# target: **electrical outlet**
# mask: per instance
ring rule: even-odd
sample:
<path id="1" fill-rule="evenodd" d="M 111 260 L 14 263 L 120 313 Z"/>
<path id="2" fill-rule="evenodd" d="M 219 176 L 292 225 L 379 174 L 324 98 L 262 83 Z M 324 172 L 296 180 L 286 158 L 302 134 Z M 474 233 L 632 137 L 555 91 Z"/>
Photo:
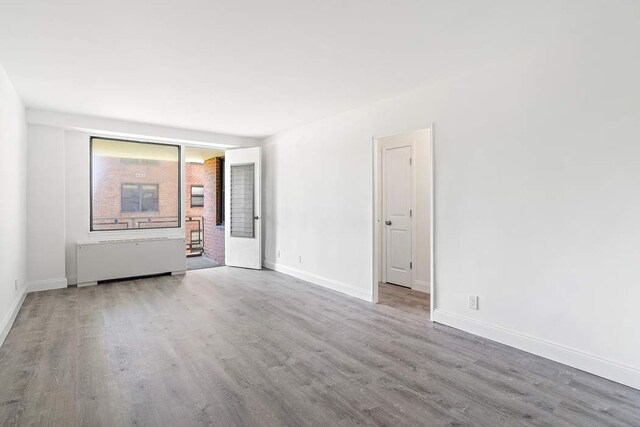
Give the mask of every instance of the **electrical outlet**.
<path id="1" fill-rule="evenodd" d="M 468 297 L 468 307 L 469 309 L 478 310 L 479 308 L 479 298 L 478 296 L 470 295 Z"/>
<path id="2" fill-rule="evenodd" d="M 302 263 L 302 258 L 303 257 L 299 256 L 299 263 Z"/>

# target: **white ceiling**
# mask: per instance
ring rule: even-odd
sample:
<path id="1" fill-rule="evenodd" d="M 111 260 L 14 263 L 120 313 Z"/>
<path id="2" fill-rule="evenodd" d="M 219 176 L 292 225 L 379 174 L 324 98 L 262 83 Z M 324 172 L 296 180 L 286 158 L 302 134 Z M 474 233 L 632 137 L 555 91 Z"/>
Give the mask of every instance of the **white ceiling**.
<path id="1" fill-rule="evenodd" d="M 553 31 L 570 26 L 569 12 L 560 10 L 560 2 L 448 0 L 226 0 L 106 0 L 0 0 L 0 64 L 4 67 L 28 107 L 106 117 L 247 136 L 263 136 L 408 90 L 495 60 L 552 40 Z"/>

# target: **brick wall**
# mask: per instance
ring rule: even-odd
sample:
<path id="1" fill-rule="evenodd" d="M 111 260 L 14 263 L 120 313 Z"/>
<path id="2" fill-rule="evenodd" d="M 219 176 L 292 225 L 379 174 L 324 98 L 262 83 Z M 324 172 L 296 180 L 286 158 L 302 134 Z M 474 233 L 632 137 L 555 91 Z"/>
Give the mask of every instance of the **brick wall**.
<path id="1" fill-rule="evenodd" d="M 206 256 L 223 265 L 225 252 L 224 243 L 224 226 L 220 222 L 222 208 L 221 204 L 217 203 L 218 195 L 221 194 L 221 188 L 223 176 L 221 157 L 205 160 L 204 167 L 205 191 L 204 211 L 205 225 L 205 239 L 204 252 Z"/>
<path id="2" fill-rule="evenodd" d="M 203 207 L 191 207 L 191 186 L 204 186 L 205 179 L 204 168 L 204 164 L 188 162 L 185 165 L 185 186 L 184 190 L 185 194 L 186 214 L 188 216 L 202 216 L 204 209 Z"/>
<path id="3" fill-rule="evenodd" d="M 93 209 L 94 229 L 121 229 L 145 227 L 145 223 L 155 221 L 155 226 L 168 227 L 175 227 L 180 225 L 179 211 L 178 184 L 178 162 L 152 160 L 136 162 L 135 160 L 112 157 L 95 156 L 93 166 L 94 179 L 93 183 Z M 122 184 L 158 184 L 159 209 L 157 212 L 121 212 L 121 192 Z"/>
<path id="4" fill-rule="evenodd" d="M 189 221 L 189 218 L 198 219 L 202 217 L 204 212 L 204 207 L 191 207 L 191 186 L 204 186 L 205 181 L 204 166 L 202 163 L 187 162 L 185 165 L 185 182 L 184 186 L 186 219 L 185 226 L 185 235 L 187 244 L 191 242 L 191 231 L 198 231 L 199 224 L 195 221 Z"/>

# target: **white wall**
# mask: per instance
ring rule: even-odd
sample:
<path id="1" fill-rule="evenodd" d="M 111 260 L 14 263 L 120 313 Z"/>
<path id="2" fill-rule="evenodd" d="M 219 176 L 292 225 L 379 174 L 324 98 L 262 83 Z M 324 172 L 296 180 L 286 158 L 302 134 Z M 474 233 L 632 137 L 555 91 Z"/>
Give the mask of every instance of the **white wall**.
<path id="1" fill-rule="evenodd" d="M 30 124 L 28 131 L 28 191 L 27 195 L 28 207 L 27 222 L 28 226 L 27 239 L 29 250 L 27 261 L 28 268 L 27 281 L 33 286 L 52 288 L 66 286 L 63 245 L 65 237 L 65 211 L 64 207 L 65 189 L 65 168 L 64 133 L 62 129 Z"/>
<path id="2" fill-rule="evenodd" d="M 27 133 L 25 119 L 25 108 L 3 68 L 0 65 L 0 226 L 0 345 L 10 328 L 24 295 L 24 286 L 26 274 L 26 250 L 27 246 L 26 229 L 27 207 L 26 203 L 27 181 L 26 177 L 27 157 Z"/>
<path id="3" fill-rule="evenodd" d="M 414 257 L 415 261 L 415 282 L 413 288 L 421 291 L 428 292 L 430 284 L 430 188 L 431 184 L 430 169 L 430 155 L 429 150 L 430 134 L 430 130 L 422 130 L 417 132 L 418 136 L 414 145 L 414 174 L 415 196 L 415 210 L 414 214 L 416 231 L 415 232 L 416 240 L 415 244 L 416 252 Z"/>
<path id="4" fill-rule="evenodd" d="M 74 130 L 92 134 L 97 133 L 105 137 L 109 136 L 137 140 L 150 140 L 175 144 L 199 144 L 209 147 L 213 146 L 221 149 L 256 146 L 256 138 L 236 136 L 197 130 L 170 127 L 137 122 L 76 114 L 72 114 L 33 109 L 27 109 L 27 123 L 32 124 L 38 124 L 70 130 Z"/>
<path id="5" fill-rule="evenodd" d="M 265 264 L 366 299 L 370 295 L 372 275 L 372 137 L 420 129 L 435 122 L 436 315 L 435 319 L 640 388 L 640 312 L 634 303 L 640 300 L 640 199 L 637 192 L 640 181 L 640 55 L 639 10 L 634 4 L 621 2 L 586 17 L 576 13 L 574 25 L 564 34 L 540 35 L 540 48 L 399 96 L 287 131 L 267 139 L 264 147 L 265 175 Z M 467 294 L 479 295 L 480 311 L 467 309 Z"/>

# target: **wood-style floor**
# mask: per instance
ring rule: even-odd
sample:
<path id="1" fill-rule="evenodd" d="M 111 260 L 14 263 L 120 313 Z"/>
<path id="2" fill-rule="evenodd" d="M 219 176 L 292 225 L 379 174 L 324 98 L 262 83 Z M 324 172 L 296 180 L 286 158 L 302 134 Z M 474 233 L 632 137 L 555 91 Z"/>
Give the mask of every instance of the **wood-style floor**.
<path id="1" fill-rule="evenodd" d="M 640 392 L 574 369 L 428 321 L 424 313 L 381 304 L 375 306 L 271 271 L 254 271 L 223 267 L 189 272 L 184 276 L 164 277 L 29 294 L 4 345 L 0 349 L 0 425 L 155 425 L 182 426 L 208 424 L 222 426 L 339 425 L 554 425 L 640 425 Z"/>
<path id="2" fill-rule="evenodd" d="M 408 314 L 419 316 L 420 319 L 429 319 L 430 313 L 430 295 L 426 293 L 421 292 L 400 286 L 386 283 L 379 283 L 378 288 L 378 304 L 387 306 L 399 309 Z"/>

